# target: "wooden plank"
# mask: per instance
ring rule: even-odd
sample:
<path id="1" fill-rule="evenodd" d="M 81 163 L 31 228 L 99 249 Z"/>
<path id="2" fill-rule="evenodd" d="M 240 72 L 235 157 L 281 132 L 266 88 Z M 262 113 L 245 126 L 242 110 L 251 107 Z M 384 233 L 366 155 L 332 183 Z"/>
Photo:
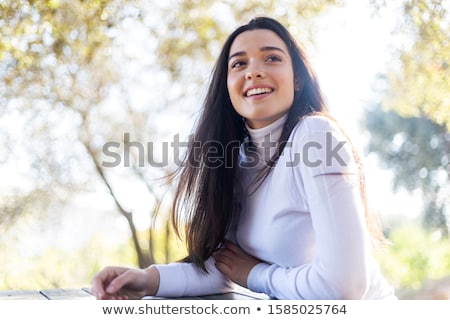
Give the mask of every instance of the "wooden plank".
<path id="1" fill-rule="evenodd" d="M 38 291 L 36 290 L 14 290 L 0 291 L 0 300 L 5 299 L 30 300 L 34 299 L 45 300 L 45 299 L 52 300 L 95 300 L 95 297 L 91 293 L 91 288 L 69 289 L 61 289 L 47 289 Z M 268 296 L 253 292 L 245 288 L 239 287 L 235 287 L 232 292 L 202 296 L 184 297 L 169 298 L 161 297 L 154 297 L 150 296 L 141 298 L 147 300 L 157 300 L 161 299 L 174 300 L 253 300 L 270 299 Z M 137 297 L 132 297 L 130 294 L 130 299 L 137 299 Z"/>
<path id="2" fill-rule="evenodd" d="M 46 299 L 53 300 L 95 300 L 95 297 L 90 294 L 87 292 L 81 289 L 45 289 L 47 290 L 42 290 L 40 291 L 42 295 L 43 295 L 48 298 Z"/>
<path id="3" fill-rule="evenodd" d="M 237 285 L 235 285 L 233 289 L 233 292 L 241 295 L 251 297 L 252 299 L 259 300 L 268 300 L 272 299 L 267 295 L 262 293 L 257 293 L 250 290 L 244 287 Z"/>
<path id="4" fill-rule="evenodd" d="M 169 297 L 164 297 L 146 296 L 141 299 L 146 300 L 261 300 L 262 298 L 255 296 L 248 295 L 235 292 L 228 292 L 230 293 L 216 294 L 200 296 L 173 297 L 167 298 Z"/>
<path id="5" fill-rule="evenodd" d="M 0 291 L 0 300 L 46 300 L 48 299 L 37 290 L 6 290 L 4 291 Z"/>
<path id="6" fill-rule="evenodd" d="M 150 296 L 145 296 L 140 299 L 142 300 L 203 300 L 203 298 L 201 297 L 191 296 L 193 297 L 188 296 L 184 297 L 168 297 Z"/>
<path id="7" fill-rule="evenodd" d="M 253 292 L 245 288 L 236 285 L 231 292 L 220 294 L 215 294 L 202 296 L 182 297 L 169 298 L 159 297 L 152 297 L 150 296 L 142 298 L 146 300 L 159 299 L 183 300 L 266 300 L 271 299 L 267 295 Z"/>
<path id="8" fill-rule="evenodd" d="M 233 292 L 229 292 L 231 293 L 218 294 L 214 295 L 210 295 L 202 296 L 201 298 L 205 300 L 260 300 L 256 298 L 248 295 L 246 295 L 239 293 Z"/>
<path id="9" fill-rule="evenodd" d="M 91 288 L 82 288 L 81 290 L 89 294 L 89 295 L 93 295 L 92 294 Z"/>

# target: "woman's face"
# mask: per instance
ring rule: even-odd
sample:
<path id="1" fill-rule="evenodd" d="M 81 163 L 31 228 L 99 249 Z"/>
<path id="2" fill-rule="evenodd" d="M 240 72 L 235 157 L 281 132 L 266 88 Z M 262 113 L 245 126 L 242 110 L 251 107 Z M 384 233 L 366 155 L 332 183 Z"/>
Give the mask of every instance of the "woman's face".
<path id="1" fill-rule="evenodd" d="M 228 64 L 227 87 L 232 104 L 237 113 L 244 117 L 251 128 L 260 128 L 266 126 L 284 115 L 292 105 L 294 97 L 294 78 L 292 61 L 288 50 L 283 40 L 270 30 L 258 29 L 250 31 L 246 31 L 237 36 L 231 45 Z"/>

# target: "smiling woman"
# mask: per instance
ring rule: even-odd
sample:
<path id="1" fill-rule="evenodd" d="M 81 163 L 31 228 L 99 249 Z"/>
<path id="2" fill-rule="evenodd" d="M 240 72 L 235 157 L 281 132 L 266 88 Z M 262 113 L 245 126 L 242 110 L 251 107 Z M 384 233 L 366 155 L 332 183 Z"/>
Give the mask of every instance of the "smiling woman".
<path id="1" fill-rule="evenodd" d="M 227 292 L 236 284 L 277 299 L 395 299 L 394 290 L 384 279 L 372 254 L 372 244 L 383 240 L 366 207 L 364 177 L 359 157 L 347 136 L 328 112 L 319 84 L 304 52 L 283 25 L 270 18 L 260 17 L 254 19 L 234 31 L 225 42 L 215 67 L 198 125 L 193 136 L 194 143 L 190 144 L 184 164 L 177 173 L 179 179 L 173 206 L 174 224 L 179 233 L 185 228 L 188 256 L 181 261 L 163 265 L 152 265 L 145 269 L 107 267 L 99 272 L 93 280 L 93 292 L 98 299 L 124 299 L 130 290 L 139 296 L 152 295 L 169 297 L 206 295 Z M 218 154 L 216 148 L 204 148 L 212 143 L 226 146 L 224 153 Z M 308 155 L 297 160 L 303 151 L 308 149 Z"/>

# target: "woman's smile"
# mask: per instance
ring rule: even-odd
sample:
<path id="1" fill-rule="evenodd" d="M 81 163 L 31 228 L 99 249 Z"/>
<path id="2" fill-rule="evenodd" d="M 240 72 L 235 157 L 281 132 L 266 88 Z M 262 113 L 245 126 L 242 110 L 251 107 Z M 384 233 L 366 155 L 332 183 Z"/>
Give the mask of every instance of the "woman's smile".
<path id="1" fill-rule="evenodd" d="M 254 87 L 246 90 L 244 96 L 248 98 L 253 98 L 264 97 L 270 94 L 274 91 L 273 88 L 267 87 Z"/>

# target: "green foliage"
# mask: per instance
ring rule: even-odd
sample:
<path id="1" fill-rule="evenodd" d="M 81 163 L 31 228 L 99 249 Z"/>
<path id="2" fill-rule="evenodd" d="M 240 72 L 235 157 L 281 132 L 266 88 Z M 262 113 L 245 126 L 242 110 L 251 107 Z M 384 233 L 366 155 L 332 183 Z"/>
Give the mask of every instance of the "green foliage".
<path id="1" fill-rule="evenodd" d="M 411 192 L 417 189 L 421 190 L 425 208 L 424 215 L 424 223 L 427 228 L 440 230 L 444 236 L 448 235 L 447 217 L 445 213 L 448 208 L 448 193 L 450 189 L 449 169 L 450 163 L 450 137 L 444 125 L 440 125 L 426 118 L 402 117 L 395 111 L 383 112 L 380 107 L 375 107 L 366 111 L 365 124 L 367 129 L 370 133 L 368 148 L 369 152 L 375 152 L 385 166 L 394 170 L 393 189 L 397 190 L 402 187 Z"/>
<path id="2" fill-rule="evenodd" d="M 450 274 L 450 242 L 446 239 L 441 237 L 438 232 L 433 233 L 425 232 L 420 226 L 414 225 L 404 225 L 391 231 L 389 238 L 391 244 L 382 252 L 378 256 L 383 273 L 389 281 L 398 289 L 399 293 L 409 290 L 419 288 L 425 280 L 440 279 Z"/>
<path id="3" fill-rule="evenodd" d="M 1 75 L 4 81 L 11 85 L 18 81 L 22 81 L 42 75 L 38 72 L 47 71 L 49 62 L 54 64 L 49 58 L 56 59 L 61 66 L 67 63 L 67 67 L 82 63 L 89 64 L 100 49 L 108 45 L 111 39 L 107 35 L 106 30 L 110 27 L 113 1 L 62 1 L 48 0 L 38 1 L 16 0 L 6 0 L 1 3 L 0 18 L 3 22 L 0 26 L 2 34 L 0 41 L 0 55 L 3 61 L 4 71 Z"/>
<path id="4" fill-rule="evenodd" d="M 210 70 L 212 61 L 216 59 L 223 42 L 228 34 L 238 25 L 246 23 L 252 18 L 263 15 L 274 17 L 289 27 L 295 36 L 303 42 L 309 41 L 311 45 L 314 41 L 314 20 L 327 9 L 341 5 L 346 1 L 340 0 L 318 0 L 314 1 L 304 0 L 289 0 L 275 1 L 269 0 L 257 1 L 253 0 L 239 1 L 178 0 L 163 8 L 164 24 L 153 30 L 154 34 L 158 36 L 159 44 L 157 49 L 159 61 L 169 72 L 173 78 L 179 80 L 199 73 L 199 68 Z M 204 82 L 204 77 L 199 80 Z"/>
<path id="5" fill-rule="evenodd" d="M 399 23 L 397 34 L 401 34 L 404 42 L 397 43 L 398 60 L 394 59 L 387 76 L 387 87 L 386 94 L 383 100 L 383 106 L 385 110 L 394 110 L 404 117 L 426 117 L 436 123 L 445 126 L 450 132 L 450 19 L 448 3 L 444 0 L 403 0 L 400 4 L 400 9 L 397 13 Z M 388 4 L 383 0 L 370 0 L 379 7 Z"/>
<path id="6" fill-rule="evenodd" d="M 370 140 L 368 146 L 369 151 L 378 153 L 381 159 L 385 165 L 395 170 L 394 185 L 395 190 L 402 186 L 411 191 L 420 188 L 426 188 L 430 185 L 442 183 L 445 184 L 448 180 L 448 173 L 447 169 L 450 160 L 448 157 L 450 153 L 450 140 L 445 127 L 437 124 L 425 118 L 421 118 L 403 117 L 394 111 L 386 112 L 382 111 L 381 108 L 375 106 L 371 109 L 368 109 L 365 118 L 365 124 L 367 129 L 370 133 Z M 446 177 L 439 180 L 435 179 L 438 172 L 443 172 Z"/>

